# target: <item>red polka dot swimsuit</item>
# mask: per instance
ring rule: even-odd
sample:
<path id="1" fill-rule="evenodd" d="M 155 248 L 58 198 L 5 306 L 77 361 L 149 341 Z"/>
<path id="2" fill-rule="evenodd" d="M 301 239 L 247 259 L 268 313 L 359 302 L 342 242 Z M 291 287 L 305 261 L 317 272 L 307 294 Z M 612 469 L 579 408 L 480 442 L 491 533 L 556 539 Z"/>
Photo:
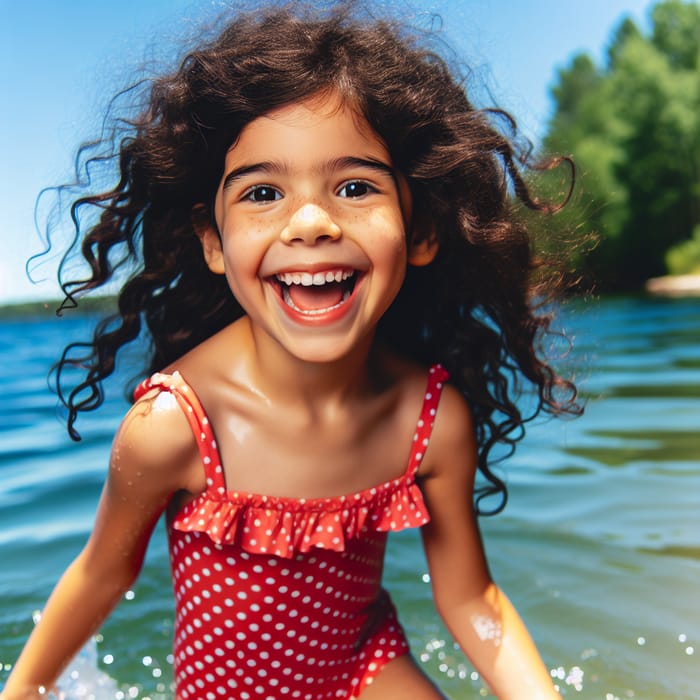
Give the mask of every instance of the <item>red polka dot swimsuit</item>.
<path id="1" fill-rule="evenodd" d="M 446 372 L 439 365 L 430 369 L 427 389 L 406 471 L 394 480 L 348 496 L 307 500 L 249 494 L 227 489 L 213 431 L 197 397 L 177 372 L 171 375 L 156 374 L 137 388 L 136 398 L 154 388 L 172 393 L 186 414 L 198 441 L 208 488 L 189 503 L 169 523 L 168 532 L 176 608 L 174 648 L 174 668 L 177 700 L 263 700 L 357 698 L 388 661 L 408 652 L 408 645 L 387 593 L 380 587 L 387 532 L 420 526 L 430 519 L 415 478 L 430 436 Z"/>

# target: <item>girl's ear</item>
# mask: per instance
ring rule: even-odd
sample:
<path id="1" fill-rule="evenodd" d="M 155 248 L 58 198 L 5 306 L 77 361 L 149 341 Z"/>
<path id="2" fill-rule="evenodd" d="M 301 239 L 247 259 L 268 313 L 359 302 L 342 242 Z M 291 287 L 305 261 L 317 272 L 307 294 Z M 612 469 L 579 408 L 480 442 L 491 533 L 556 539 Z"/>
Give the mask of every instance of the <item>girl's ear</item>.
<path id="1" fill-rule="evenodd" d="M 211 217 L 207 208 L 204 204 L 196 204 L 191 211 L 191 219 L 194 230 L 201 243 L 204 258 L 211 272 L 218 274 L 225 274 L 224 264 L 223 253 L 220 234 L 212 222 Z"/>
<path id="2" fill-rule="evenodd" d="M 433 261 L 438 251 L 439 246 L 437 236 L 433 228 L 427 234 L 419 237 L 414 234 L 408 250 L 408 264 L 418 267 L 426 266 Z"/>

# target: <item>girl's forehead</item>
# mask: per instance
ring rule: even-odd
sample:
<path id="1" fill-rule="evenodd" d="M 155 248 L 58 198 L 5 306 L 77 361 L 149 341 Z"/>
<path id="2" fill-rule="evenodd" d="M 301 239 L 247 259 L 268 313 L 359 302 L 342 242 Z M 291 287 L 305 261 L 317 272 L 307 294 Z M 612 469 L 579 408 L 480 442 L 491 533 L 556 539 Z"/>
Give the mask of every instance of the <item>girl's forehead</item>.
<path id="1" fill-rule="evenodd" d="M 353 115 L 363 123 L 366 123 L 363 117 L 355 112 L 351 103 L 336 92 L 329 92 L 310 96 L 302 100 L 288 104 L 272 110 L 261 118 L 294 122 L 294 120 L 324 120 L 338 115 L 343 116 L 348 114 Z"/>
<path id="2" fill-rule="evenodd" d="M 302 156 L 310 146 L 309 157 L 319 151 L 333 152 L 338 149 L 365 150 L 367 154 L 387 160 L 391 158 L 384 142 L 369 125 L 364 117 L 346 100 L 333 93 L 329 95 L 313 96 L 303 101 L 292 103 L 270 111 L 247 124 L 229 150 L 227 156 L 243 157 L 250 152 L 277 152 L 280 157 L 284 153 L 297 152 Z"/>

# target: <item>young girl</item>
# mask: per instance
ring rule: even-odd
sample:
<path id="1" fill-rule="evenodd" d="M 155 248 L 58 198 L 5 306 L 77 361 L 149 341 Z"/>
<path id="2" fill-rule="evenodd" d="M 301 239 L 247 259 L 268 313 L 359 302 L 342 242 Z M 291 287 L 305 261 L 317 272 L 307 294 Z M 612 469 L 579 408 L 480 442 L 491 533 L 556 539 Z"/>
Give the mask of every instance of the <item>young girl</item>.
<path id="1" fill-rule="evenodd" d="M 499 698 L 557 698 L 548 673 L 515 610 L 489 576 L 475 516 L 485 495 L 505 501 L 505 486 L 490 468 L 496 447 L 512 449 L 523 429 L 514 389 L 523 379 L 535 388 L 538 411 L 574 411 L 574 390 L 535 351 L 549 320 L 533 310 L 532 261 L 528 234 L 512 213 L 509 191 L 531 208 L 537 208 L 516 168 L 514 147 L 492 124 L 495 115 L 475 110 L 442 61 L 401 30 L 382 21 L 357 19 L 348 8 L 325 13 L 280 10 L 258 11 L 231 21 L 215 40 L 187 56 L 177 71 L 154 82 L 147 105 L 120 141 L 119 182 L 113 190 L 78 200 L 73 209 L 78 227 L 83 209 L 95 206 L 101 215 L 84 237 L 81 251 L 93 270 L 89 280 L 64 284 L 67 295 L 102 288 L 125 263 L 134 271 L 119 293 L 119 316 L 98 328 L 87 359 L 67 350 L 59 364 L 59 387 L 65 384 L 62 368 L 87 365 L 87 378 L 66 397 L 72 434 L 77 413 L 100 405 L 101 383 L 113 370 L 116 352 L 147 329 L 153 346 L 149 372 L 116 436 L 92 536 L 59 582 L 4 689 L 3 700 L 41 696 L 135 580 L 155 524 L 166 513 L 176 605 L 174 667 L 177 698 L 424 700 L 442 697 L 413 661 L 389 596 L 380 585 L 387 532 L 421 526 L 437 609 L 458 643 Z M 477 469 L 485 479 L 481 490 L 473 487 Z"/>

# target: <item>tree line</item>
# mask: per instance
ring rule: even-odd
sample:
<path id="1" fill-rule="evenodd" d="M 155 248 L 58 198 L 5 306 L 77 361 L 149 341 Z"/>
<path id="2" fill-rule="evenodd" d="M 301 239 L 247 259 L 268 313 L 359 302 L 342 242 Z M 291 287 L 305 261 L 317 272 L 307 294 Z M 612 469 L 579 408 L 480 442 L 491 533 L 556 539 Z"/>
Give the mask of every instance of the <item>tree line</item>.
<path id="1" fill-rule="evenodd" d="M 578 240 L 594 241 L 593 246 L 570 246 L 569 265 L 576 274 L 593 282 L 601 291 L 627 291 L 640 288 L 648 278 L 665 274 L 700 273 L 700 3 L 665 0 L 651 8 L 651 30 L 645 35 L 630 18 L 625 18 L 613 32 L 603 64 L 598 66 L 585 52 L 575 55 L 566 66 L 558 70 L 552 90 L 554 111 L 542 143 L 543 152 L 573 155 L 577 171 L 576 191 L 572 201 L 543 228 L 537 230 L 546 246 L 564 233 Z M 551 195 L 560 184 L 553 174 L 545 185 Z"/>

